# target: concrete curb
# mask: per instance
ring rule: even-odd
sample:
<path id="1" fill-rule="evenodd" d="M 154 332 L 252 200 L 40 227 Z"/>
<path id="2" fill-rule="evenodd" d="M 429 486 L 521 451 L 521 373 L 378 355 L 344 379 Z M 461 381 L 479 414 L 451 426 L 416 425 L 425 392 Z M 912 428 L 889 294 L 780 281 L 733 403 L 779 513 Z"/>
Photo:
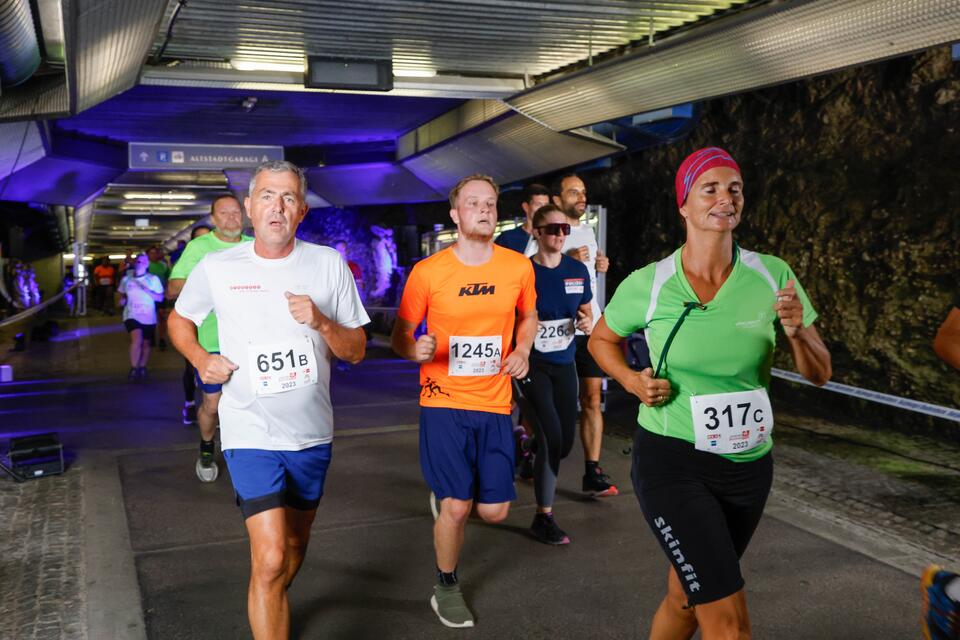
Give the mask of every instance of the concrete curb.
<path id="1" fill-rule="evenodd" d="M 116 458 L 110 454 L 86 452 L 84 464 L 84 497 L 85 515 L 84 550 L 86 570 L 87 637 L 92 639 L 109 638 L 113 640 L 146 640 L 146 630 L 143 615 L 141 598 L 124 506 Z"/>
<path id="2" fill-rule="evenodd" d="M 818 508 L 774 489 L 771 493 L 765 509 L 765 516 L 774 518 L 893 567 L 918 578 L 927 565 L 934 563 L 947 567 L 960 566 L 960 558 L 945 556 L 924 547 L 919 540 L 909 540 L 879 528 L 849 519 L 838 513 Z"/>

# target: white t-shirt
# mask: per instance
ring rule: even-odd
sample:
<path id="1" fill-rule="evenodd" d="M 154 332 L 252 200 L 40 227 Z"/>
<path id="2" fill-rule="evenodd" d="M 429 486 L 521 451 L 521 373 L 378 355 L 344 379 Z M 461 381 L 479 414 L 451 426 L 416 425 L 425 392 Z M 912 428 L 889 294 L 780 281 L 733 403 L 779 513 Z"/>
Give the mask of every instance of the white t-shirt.
<path id="1" fill-rule="evenodd" d="M 598 243 L 592 228 L 585 224 L 571 225 L 571 234 L 566 237 L 561 251 L 565 254 L 572 249 L 587 246 L 589 251 L 589 256 L 586 264 L 590 277 L 591 289 L 594 293 L 591 304 L 594 325 L 599 321 L 601 314 L 601 309 L 598 301 L 597 284 L 596 259 L 598 251 Z M 536 254 L 539 248 L 535 239 L 531 238 L 524 253 L 528 257 Z M 575 335 L 585 335 L 578 328 Z"/>
<path id="2" fill-rule="evenodd" d="M 145 325 L 156 325 L 157 317 L 155 304 L 156 300 L 151 296 L 150 292 L 162 294 L 164 291 L 162 281 L 155 275 L 148 273 L 137 277 L 131 272 L 124 276 L 118 287 L 118 292 L 126 295 L 126 304 L 124 305 L 122 317 L 124 321 L 131 319 Z"/>
<path id="3" fill-rule="evenodd" d="M 176 312 L 199 326 L 211 311 L 216 313 L 221 354 L 239 367 L 224 386 L 219 406 L 222 449 L 255 449 L 295 451 L 331 442 L 333 434 L 333 415 L 329 391 L 331 350 L 318 332 L 293 320 L 284 292 L 309 296 L 320 311 L 335 322 L 348 328 L 357 328 L 369 322 L 348 265 L 334 249 L 296 240 L 293 251 L 282 259 L 267 259 L 256 255 L 253 242 L 209 254 L 202 259 L 188 276 L 176 304 Z M 257 395 L 255 387 L 257 374 L 250 365 L 250 352 L 255 354 L 260 346 L 282 343 L 305 345 L 305 337 L 310 340 L 317 365 L 317 384 L 270 395 Z"/>

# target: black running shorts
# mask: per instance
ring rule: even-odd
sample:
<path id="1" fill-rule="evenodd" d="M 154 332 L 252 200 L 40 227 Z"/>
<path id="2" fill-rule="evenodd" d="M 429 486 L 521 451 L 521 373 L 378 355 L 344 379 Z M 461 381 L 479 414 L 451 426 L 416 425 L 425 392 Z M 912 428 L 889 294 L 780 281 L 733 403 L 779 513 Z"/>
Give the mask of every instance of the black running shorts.
<path id="1" fill-rule="evenodd" d="M 772 482 L 773 460 L 770 454 L 752 462 L 734 462 L 715 454 L 696 450 L 693 444 L 676 438 L 657 435 L 639 426 L 634 440 L 632 476 L 635 492 L 647 523 L 680 579 L 691 605 L 704 604 L 728 597 L 744 587 L 739 562 L 760 520 Z"/>
<path id="2" fill-rule="evenodd" d="M 137 329 L 141 329 L 143 339 L 153 346 L 155 339 L 155 334 L 156 324 L 144 324 L 132 319 L 128 319 L 124 321 L 124 325 L 128 333 L 129 333 Z"/>
<path id="3" fill-rule="evenodd" d="M 585 335 L 577 335 L 575 338 L 576 345 L 575 360 L 578 378 L 602 378 L 606 376 L 605 372 L 597 364 L 588 350 L 587 345 L 589 336 Z"/>

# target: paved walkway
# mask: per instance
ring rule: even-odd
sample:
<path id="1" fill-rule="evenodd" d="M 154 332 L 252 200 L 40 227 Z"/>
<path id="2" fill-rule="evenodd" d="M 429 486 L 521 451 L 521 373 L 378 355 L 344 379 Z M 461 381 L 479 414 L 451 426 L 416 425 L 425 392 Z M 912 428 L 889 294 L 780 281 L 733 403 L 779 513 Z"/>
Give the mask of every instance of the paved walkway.
<path id="1" fill-rule="evenodd" d="M 148 384 L 126 383 L 125 336 L 113 320 L 95 318 L 73 322 L 56 342 L 7 357 L 21 383 L 0 386 L 0 436 L 55 429 L 75 458 L 67 474 L 19 484 L 0 480 L 0 638 L 249 638 L 244 611 L 249 549 L 227 476 L 210 485 L 199 484 L 192 473 L 196 430 L 179 424 L 181 359 L 174 353 L 156 353 Z M 916 574 L 930 558 L 960 566 L 955 494 L 937 489 L 957 472 L 950 451 L 938 451 L 926 464 L 936 482 L 910 480 L 822 444 L 839 438 L 855 448 L 858 433 L 853 426 L 814 424 L 802 416 L 780 417 L 775 487 L 765 517 L 744 562 L 755 638 L 918 638 Z M 433 576 L 429 510 L 417 460 L 415 367 L 374 346 L 367 361 L 345 373 L 334 372 L 333 393 L 337 422 L 335 457 L 303 571 L 290 592 L 296 638 L 438 638 L 452 635 L 437 623 L 427 603 Z M 581 454 L 577 448 L 563 466 L 556 513 L 574 543 L 559 549 L 538 544 L 525 534 L 534 510 L 532 486 L 518 483 L 519 497 L 506 523 L 495 527 L 471 522 L 461 569 L 466 593 L 477 614 L 478 627 L 463 634 L 479 638 L 643 638 L 662 592 L 667 566 L 629 490 L 629 440 L 612 435 L 605 441 L 604 464 L 625 491 L 618 499 L 588 500 L 578 492 Z M 629 401 L 613 392 L 609 417 L 616 426 L 629 425 Z"/>

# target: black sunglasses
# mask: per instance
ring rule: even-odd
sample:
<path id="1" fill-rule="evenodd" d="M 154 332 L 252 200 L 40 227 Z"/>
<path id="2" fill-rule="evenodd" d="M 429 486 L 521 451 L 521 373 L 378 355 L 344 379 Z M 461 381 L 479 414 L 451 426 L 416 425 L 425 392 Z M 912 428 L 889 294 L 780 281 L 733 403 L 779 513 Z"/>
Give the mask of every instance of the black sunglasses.
<path id="1" fill-rule="evenodd" d="M 549 223 L 535 228 L 541 230 L 543 234 L 557 236 L 566 235 L 564 236 L 569 236 L 571 232 L 571 227 L 569 223 Z"/>

